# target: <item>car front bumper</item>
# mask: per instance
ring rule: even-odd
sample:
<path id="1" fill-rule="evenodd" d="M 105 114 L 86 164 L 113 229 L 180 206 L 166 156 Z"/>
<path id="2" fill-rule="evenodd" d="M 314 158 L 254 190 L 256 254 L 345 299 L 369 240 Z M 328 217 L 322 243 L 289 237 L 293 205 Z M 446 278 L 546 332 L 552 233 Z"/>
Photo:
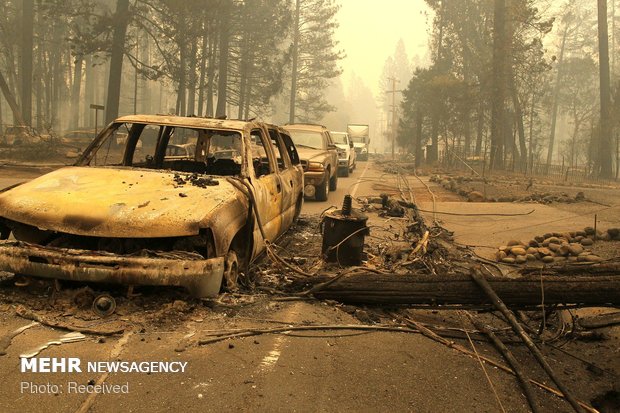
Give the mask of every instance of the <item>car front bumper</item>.
<path id="1" fill-rule="evenodd" d="M 112 283 L 134 285 L 181 286 L 197 297 L 215 297 L 219 292 L 224 272 L 224 258 L 196 259 L 183 253 L 148 252 L 148 256 L 139 256 L 119 255 L 105 252 L 45 247 L 18 241 L 0 241 L 0 271 L 46 278 L 70 280 L 86 282 Z"/>

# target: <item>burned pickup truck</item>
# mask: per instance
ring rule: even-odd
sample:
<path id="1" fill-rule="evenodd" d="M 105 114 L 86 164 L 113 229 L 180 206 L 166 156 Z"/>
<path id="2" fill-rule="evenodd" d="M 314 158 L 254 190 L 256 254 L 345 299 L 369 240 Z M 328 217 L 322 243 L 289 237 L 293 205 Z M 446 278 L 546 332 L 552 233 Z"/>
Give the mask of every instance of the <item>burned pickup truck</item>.
<path id="1" fill-rule="evenodd" d="M 130 285 L 168 285 L 185 287 L 197 297 L 216 296 L 223 283 L 232 286 L 247 267 L 265 248 L 265 239 L 274 240 L 285 232 L 300 213 L 303 200 L 303 173 L 296 150 L 288 133 L 276 126 L 259 122 L 155 115 L 133 115 L 119 118 L 100 133 L 84 152 L 74 166 L 62 168 L 28 182 L 2 191 L 0 199 L 0 270 L 29 276 Z M 184 151 L 171 150 L 183 146 Z"/>

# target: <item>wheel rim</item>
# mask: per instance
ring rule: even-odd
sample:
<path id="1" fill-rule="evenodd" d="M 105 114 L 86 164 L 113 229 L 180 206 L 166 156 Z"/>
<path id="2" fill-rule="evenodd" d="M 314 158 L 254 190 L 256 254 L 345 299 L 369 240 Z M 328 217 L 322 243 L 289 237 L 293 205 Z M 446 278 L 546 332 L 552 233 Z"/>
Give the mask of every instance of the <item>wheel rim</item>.
<path id="1" fill-rule="evenodd" d="M 330 191 L 330 179 L 329 172 L 326 177 L 326 182 L 324 194 L 325 194 L 325 198 L 327 199 Z"/>
<path id="2" fill-rule="evenodd" d="M 237 255 L 235 251 L 232 250 L 228 252 L 226 258 L 224 275 L 226 284 L 226 288 L 231 291 L 238 289 L 239 267 L 238 259 Z"/>

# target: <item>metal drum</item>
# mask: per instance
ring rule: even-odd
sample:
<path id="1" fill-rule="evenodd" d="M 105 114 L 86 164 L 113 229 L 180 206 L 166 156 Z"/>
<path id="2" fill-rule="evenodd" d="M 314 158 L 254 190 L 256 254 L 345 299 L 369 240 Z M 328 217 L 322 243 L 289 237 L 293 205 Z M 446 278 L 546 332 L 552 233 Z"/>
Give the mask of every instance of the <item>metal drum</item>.
<path id="1" fill-rule="evenodd" d="M 368 217 L 357 210 L 352 209 L 351 205 L 352 200 L 350 195 L 346 195 L 344 201 L 342 209 L 331 211 L 326 213 L 322 221 L 323 238 L 322 243 L 322 255 L 327 262 L 336 262 L 343 266 L 360 265 L 362 260 L 364 241 L 365 236 L 369 234 L 369 230 L 366 225 Z"/>

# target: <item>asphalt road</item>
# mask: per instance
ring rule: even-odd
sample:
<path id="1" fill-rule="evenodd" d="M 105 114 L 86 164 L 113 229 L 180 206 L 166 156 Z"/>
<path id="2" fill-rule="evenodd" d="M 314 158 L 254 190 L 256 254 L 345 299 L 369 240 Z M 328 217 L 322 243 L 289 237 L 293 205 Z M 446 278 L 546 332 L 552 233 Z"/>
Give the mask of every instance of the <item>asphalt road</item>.
<path id="1" fill-rule="evenodd" d="M 338 186 L 336 190 L 330 192 L 327 201 L 319 202 L 312 199 L 306 199 L 301 213 L 310 214 L 319 214 L 327 208 L 333 205 L 340 208 L 345 195 L 349 194 L 354 196 L 366 193 L 371 190 L 372 181 L 368 177 L 374 177 L 376 173 L 373 168 L 369 168 L 372 163 L 366 162 L 358 162 L 354 171 L 347 177 L 339 176 L 338 181 Z"/>

